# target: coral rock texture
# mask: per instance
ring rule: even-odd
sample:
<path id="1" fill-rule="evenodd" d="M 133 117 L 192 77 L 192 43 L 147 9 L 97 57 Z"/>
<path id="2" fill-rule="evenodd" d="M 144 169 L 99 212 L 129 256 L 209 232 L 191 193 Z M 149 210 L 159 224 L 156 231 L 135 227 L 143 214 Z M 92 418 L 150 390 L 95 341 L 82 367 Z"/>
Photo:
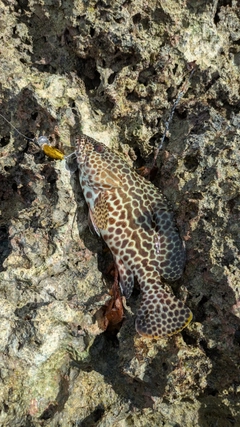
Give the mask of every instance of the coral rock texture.
<path id="1" fill-rule="evenodd" d="M 180 334 L 169 339 L 149 340 L 135 335 L 134 316 L 140 297 L 136 291 L 129 301 L 122 327 L 116 335 L 103 334 L 98 321 L 99 311 L 109 298 L 107 283 L 101 273 L 102 242 L 89 231 L 86 207 L 76 174 L 71 174 L 62 162 L 49 159 L 35 144 L 18 133 L 0 116 L 0 234 L 1 238 L 0 253 L 0 426 L 41 426 L 90 426 L 107 427 L 148 426 L 183 427 L 240 426 L 240 372 L 239 368 L 240 324 L 240 279 L 239 266 L 240 230 L 240 136 L 239 90 L 240 84 L 240 10 L 238 1 L 139 0 L 58 0 L 0 0 L 0 113 L 28 139 L 47 134 L 54 146 L 71 152 L 75 136 L 81 131 L 113 147 L 130 162 L 141 166 L 152 160 L 154 147 L 160 142 L 172 105 L 185 81 L 187 90 L 178 105 L 166 139 L 157 159 L 159 170 L 154 181 L 172 203 L 181 235 L 186 244 L 187 260 L 184 275 L 172 287 L 176 295 L 185 300 L 195 316 L 191 325 Z M 189 70 L 193 65 L 196 69 L 189 83 Z"/>

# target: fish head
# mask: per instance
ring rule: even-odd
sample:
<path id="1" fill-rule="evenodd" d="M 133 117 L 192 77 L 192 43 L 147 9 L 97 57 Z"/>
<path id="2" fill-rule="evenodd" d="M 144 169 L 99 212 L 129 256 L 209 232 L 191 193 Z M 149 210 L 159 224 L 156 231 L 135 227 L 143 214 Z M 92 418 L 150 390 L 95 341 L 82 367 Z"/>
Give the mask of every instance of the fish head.
<path id="1" fill-rule="evenodd" d="M 93 139 L 85 135 L 82 135 L 77 138 L 76 147 L 76 156 L 79 169 L 80 181 L 83 188 L 88 182 L 88 186 L 93 186 L 103 190 L 113 188 L 119 187 L 121 184 L 122 175 L 121 170 L 122 162 L 117 154 L 115 153 L 104 144 Z"/>
<path id="2" fill-rule="evenodd" d="M 107 148 L 104 144 L 99 142 L 95 140 L 94 139 L 82 134 L 82 135 L 77 138 L 76 143 L 76 153 L 77 159 L 79 166 L 83 165 L 91 166 L 95 163 L 94 160 L 98 163 L 100 164 L 101 160 L 102 162 L 106 156 Z"/>

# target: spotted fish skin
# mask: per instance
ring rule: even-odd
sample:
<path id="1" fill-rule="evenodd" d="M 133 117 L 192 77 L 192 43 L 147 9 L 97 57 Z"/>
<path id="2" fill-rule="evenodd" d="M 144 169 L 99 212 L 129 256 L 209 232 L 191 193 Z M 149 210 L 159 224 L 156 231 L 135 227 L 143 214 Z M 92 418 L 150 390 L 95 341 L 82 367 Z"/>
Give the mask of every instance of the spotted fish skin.
<path id="1" fill-rule="evenodd" d="M 161 192 L 151 183 L 140 176 L 116 153 L 101 143 L 85 135 L 81 135 L 76 141 L 76 153 L 79 170 L 79 177 L 84 196 L 89 208 L 89 215 L 95 230 L 105 241 L 112 253 L 118 269 L 121 290 L 127 299 L 132 294 L 135 276 L 140 286 L 142 295 L 141 304 L 136 317 L 136 330 L 141 335 L 149 337 L 161 337 L 174 334 L 180 331 L 189 324 L 192 318 L 192 313 L 182 302 L 163 288 L 161 277 L 172 281 L 178 279 L 182 274 L 185 263 L 185 251 L 167 201 Z"/>

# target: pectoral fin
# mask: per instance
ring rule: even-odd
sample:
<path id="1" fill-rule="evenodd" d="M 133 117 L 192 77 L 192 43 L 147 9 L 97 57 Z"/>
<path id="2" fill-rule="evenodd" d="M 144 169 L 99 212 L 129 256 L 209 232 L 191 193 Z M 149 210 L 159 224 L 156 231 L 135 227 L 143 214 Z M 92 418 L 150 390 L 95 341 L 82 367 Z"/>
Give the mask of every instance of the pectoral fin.
<path id="1" fill-rule="evenodd" d="M 96 170 L 92 172 L 88 179 L 89 181 L 89 185 L 92 186 L 98 186 L 99 189 L 104 190 L 109 190 L 120 187 L 122 182 L 121 176 L 120 172 L 119 174 L 115 174 L 109 167 L 109 165 L 106 166 L 108 167 L 104 167 L 104 163 L 103 162 L 101 169 L 101 170 L 96 169 Z"/>
<path id="2" fill-rule="evenodd" d="M 89 209 L 89 217 L 92 223 L 94 230 L 98 233 L 96 234 L 100 235 L 100 229 L 105 230 L 107 227 L 109 215 L 108 207 L 104 192 L 101 192 L 96 199 L 94 205 L 94 210 Z"/>

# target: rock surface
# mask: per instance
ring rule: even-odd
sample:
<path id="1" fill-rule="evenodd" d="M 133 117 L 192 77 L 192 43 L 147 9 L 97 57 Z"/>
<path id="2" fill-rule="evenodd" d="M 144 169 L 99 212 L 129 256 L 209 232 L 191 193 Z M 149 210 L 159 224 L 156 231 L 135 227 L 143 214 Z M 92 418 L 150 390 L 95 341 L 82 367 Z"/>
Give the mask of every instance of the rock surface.
<path id="1" fill-rule="evenodd" d="M 109 297 L 107 286 L 98 267 L 102 242 L 88 230 L 87 210 L 76 175 L 66 170 L 64 162 L 49 160 L 35 144 L 21 136 L 0 117 L 1 266 L 0 279 L 1 321 L 0 338 L 0 426 L 40 426 L 92 426 L 105 427 L 150 426 L 181 427 L 240 426 L 239 406 L 240 386 L 239 356 L 240 334 L 240 289 L 239 258 L 240 236 L 240 145 L 239 141 L 240 33 L 240 10 L 237 0 L 208 2 L 182 0 L 156 1 L 120 0 L 30 1 L 0 0 L 1 76 L 0 112 L 23 134 L 31 138 L 41 135 L 52 135 L 52 142 L 59 147 L 72 145 L 79 130 L 117 149 L 130 161 L 134 151 L 138 167 L 151 159 L 154 147 L 159 143 L 172 106 L 182 84 L 188 82 L 190 62 L 197 66 L 186 93 L 179 104 L 170 127 L 170 133 L 158 157 L 159 173 L 154 181 L 172 203 L 182 238 L 186 241 L 187 259 L 185 274 L 173 287 L 175 294 L 186 300 L 194 315 L 192 324 L 179 335 L 166 339 L 148 340 L 135 335 L 134 315 L 127 310 L 122 328 L 116 336 L 109 336 L 100 329 L 96 320 L 98 311 Z M 137 293 L 127 302 L 133 313 L 140 301 Z"/>

